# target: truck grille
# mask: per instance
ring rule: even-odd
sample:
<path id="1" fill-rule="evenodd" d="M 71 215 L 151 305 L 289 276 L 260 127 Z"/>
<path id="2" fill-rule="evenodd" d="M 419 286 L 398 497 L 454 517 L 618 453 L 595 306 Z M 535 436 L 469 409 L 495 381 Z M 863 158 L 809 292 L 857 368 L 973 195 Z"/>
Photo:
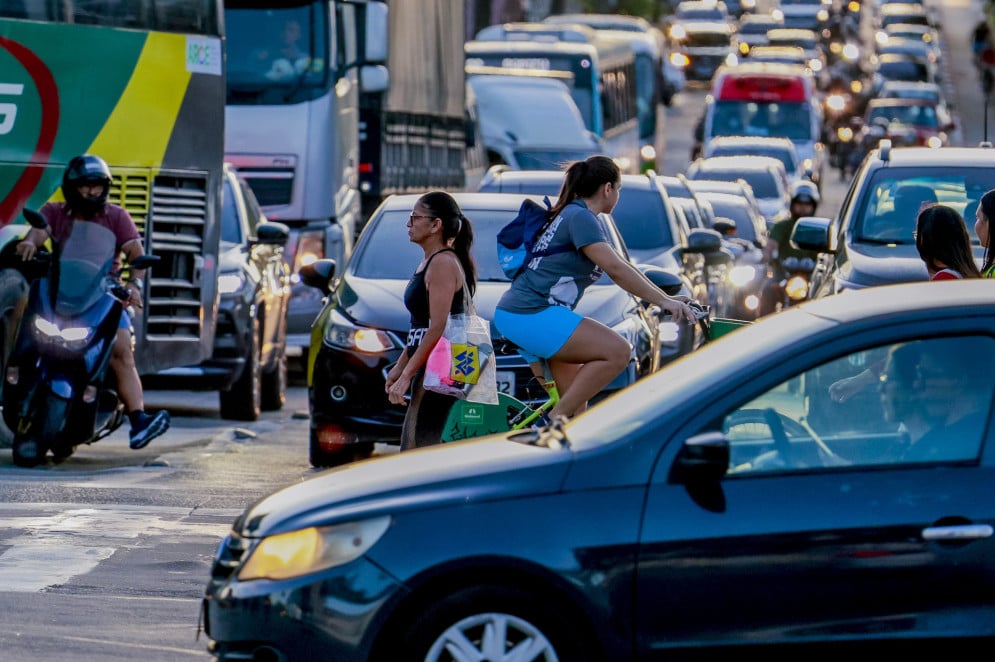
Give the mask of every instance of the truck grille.
<path id="1" fill-rule="evenodd" d="M 144 238 L 147 253 L 159 256 L 160 260 L 149 272 L 145 318 L 147 325 L 144 335 L 149 342 L 182 341 L 199 342 L 202 334 L 201 285 L 197 266 L 199 257 L 203 255 L 203 237 L 207 215 L 206 179 L 165 175 L 156 176 L 151 186 L 146 172 L 125 170 L 114 174 L 109 200 L 124 207 L 130 213 Z"/>

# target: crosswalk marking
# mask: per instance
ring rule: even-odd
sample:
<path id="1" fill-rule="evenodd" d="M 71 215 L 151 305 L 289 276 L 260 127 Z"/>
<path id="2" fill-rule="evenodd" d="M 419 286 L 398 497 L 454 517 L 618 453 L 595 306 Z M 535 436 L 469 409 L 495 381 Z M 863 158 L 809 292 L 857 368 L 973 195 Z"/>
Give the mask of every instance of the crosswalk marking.
<path id="1" fill-rule="evenodd" d="M 0 531 L 19 531 L 23 533 L 0 541 L 7 548 L 0 556 L 0 591 L 15 592 L 38 592 L 50 587 L 63 585 L 75 577 L 85 575 L 114 554 L 117 549 L 133 545 L 143 536 L 163 536 L 173 540 L 221 539 L 230 530 L 230 521 L 219 523 L 182 521 L 190 514 L 190 509 L 175 509 L 95 506 L 88 508 L 74 508 L 48 514 L 26 513 L 12 516 L 6 505 L 0 519 Z"/>

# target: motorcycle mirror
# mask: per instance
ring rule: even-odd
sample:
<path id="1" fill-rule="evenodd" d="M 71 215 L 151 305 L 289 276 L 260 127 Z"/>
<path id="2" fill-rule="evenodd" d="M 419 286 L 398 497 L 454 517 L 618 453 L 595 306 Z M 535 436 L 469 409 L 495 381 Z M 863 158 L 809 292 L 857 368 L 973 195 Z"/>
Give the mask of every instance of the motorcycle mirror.
<path id="1" fill-rule="evenodd" d="M 129 267 L 132 269 L 146 269 L 160 261 L 160 257 L 156 255 L 150 255 L 146 254 L 139 257 L 129 263 Z"/>
<path id="2" fill-rule="evenodd" d="M 22 214 L 27 221 L 33 228 L 40 229 L 45 229 L 48 225 L 44 217 L 37 211 L 26 207 L 22 210 Z"/>

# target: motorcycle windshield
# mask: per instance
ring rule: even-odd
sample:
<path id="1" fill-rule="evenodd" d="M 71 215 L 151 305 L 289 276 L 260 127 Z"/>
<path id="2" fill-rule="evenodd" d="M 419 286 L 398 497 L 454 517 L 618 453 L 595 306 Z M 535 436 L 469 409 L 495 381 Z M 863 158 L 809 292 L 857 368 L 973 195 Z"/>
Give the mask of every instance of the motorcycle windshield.
<path id="1" fill-rule="evenodd" d="M 116 243 L 115 235 L 110 230 L 95 223 L 77 221 L 73 225 L 70 237 L 62 247 L 59 262 L 55 304 L 55 310 L 58 315 L 68 317 L 78 316 L 93 305 L 106 291 L 104 280 L 110 273 L 115 255 Z"/>

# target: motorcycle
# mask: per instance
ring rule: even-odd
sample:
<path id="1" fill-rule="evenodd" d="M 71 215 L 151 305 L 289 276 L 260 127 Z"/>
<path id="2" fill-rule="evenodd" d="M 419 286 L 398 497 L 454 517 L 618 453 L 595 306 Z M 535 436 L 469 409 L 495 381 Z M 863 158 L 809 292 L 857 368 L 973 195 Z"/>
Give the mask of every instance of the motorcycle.
<path id="1" fill-rule="evenodd" d="M 119 323 L 129 295 L 112 271 L 116 250 L 114 233 L 94 223 L 76 223 L 57 261 L 49 254 L 41 251 L 32 261 L 47 263 L 47 274 L 31 282 L 27 302 L 4 376 L 3 407 L 4 421 L 13 432 L 13 460 L 17 466 L 32 467 L 44 461 L 49 451 L 57 463 L 71 456 L 79 444 L 91 444 L 109 435 L 127 418 L 117 393 L 114 374 L 109 366 Z M 147 269 L 160 258 L 146 254 L 130 263 L 132 269 Z M 41 214 L 25 208 L 24 215 L 32 227 L 43 228 L 47 225 Z"/>
<path id="2" fill-rule="evenodd" d="M 807 300 L 808 295 L 810 278 L 816 262 L 810 257 L 803 257 L 789 256 L 780 261 L 768 289 L 769 293 L 773 294 L 772 306 L 777 311 L 783 310 Z"/>

